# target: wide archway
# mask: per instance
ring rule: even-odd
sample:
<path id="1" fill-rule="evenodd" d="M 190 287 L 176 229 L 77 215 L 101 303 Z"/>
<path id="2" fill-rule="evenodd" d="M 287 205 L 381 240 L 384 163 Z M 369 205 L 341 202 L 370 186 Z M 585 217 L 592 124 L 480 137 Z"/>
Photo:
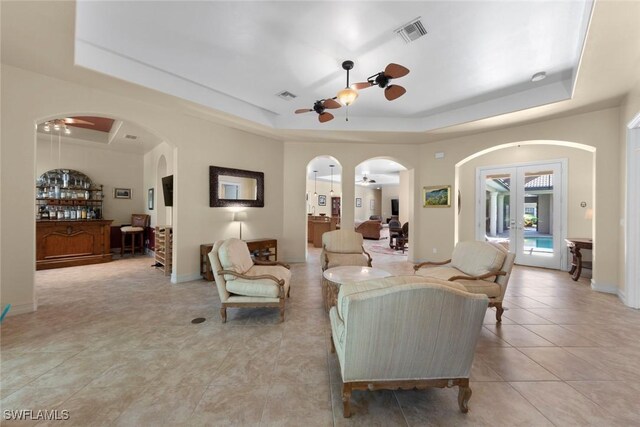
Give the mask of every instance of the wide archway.
<path id="1" fill-rule="evenodd" d="M 342 214 L 342 167 L 335 157 L 327 155 L 314 157 L 308 164 L 306 171 L 306 192 L 305 196 L 306 206 L 306 239 L 308 247 L 321 247 L 321 237 L 324 232 L 340 228 L 340 221 Z"/>

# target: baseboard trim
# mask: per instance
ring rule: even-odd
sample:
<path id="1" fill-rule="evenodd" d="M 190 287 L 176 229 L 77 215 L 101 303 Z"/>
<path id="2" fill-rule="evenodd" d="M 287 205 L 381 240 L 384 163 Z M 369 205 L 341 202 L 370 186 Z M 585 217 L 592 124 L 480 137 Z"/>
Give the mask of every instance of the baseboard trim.
<path id="1" fill-rule="evenodd" d="M 618 292 L 618 296 L 619 298 L 623 303 L 624 304 L 628 306 L 627 301 L 626 294 L 624 289 L 619 289 Z"/>
<path id="2" fill-rule="evenodd" d="M 596 291 L 606 293 L 613 294 L 618 296 L 620 295 L 620 291 L 617 285 L 605 284 L 600 284 L 596 283 L 594 279 L 591 279 L 591 288 Z"/>
<path id="3" fill-rule="evenodd" d="M 15 315 L 23 314 L 28 313 L 35 312 L 37 307 L 36 302 L 31 302 L 33 303 L 16 304 L 12 304 L 11 308 L 7 314 L 7 318 L 8 317 Z"/>
<path id="4" fill-rule="evenodd" d="M 171 282 L 175 284 L 187 282 L 197 280 L 201 280 L 202 278 L 201 274 L 199 272 L 197 273 L 193 273 L 189 274 L 181 275 L 178 276 L 175 272 L 172 272 L 171 277 Z"/>

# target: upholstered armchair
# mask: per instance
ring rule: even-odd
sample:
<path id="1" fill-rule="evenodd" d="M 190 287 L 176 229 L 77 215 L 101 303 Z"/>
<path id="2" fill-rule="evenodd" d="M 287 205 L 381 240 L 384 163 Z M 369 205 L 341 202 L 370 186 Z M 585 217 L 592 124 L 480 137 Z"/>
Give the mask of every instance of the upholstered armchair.
<path id="1" fill-rule="evenodd" d="M 362 234 L 363 238 L 367 239 L 380 240 L 382 227 L 381 220 L 371 220 L 371 219 L 362 222 L 356 225 L 355 231 Z"/>
<path id="2" fill-rule="evenodd" d="M 342 389 L 343 411 L 344 418 L 351 416 L 350 399 L 352 390 L 403 389 L 458 386 L 458 403 L 461 411 L 466 414 L 471 393 L 469 378 L 475 348 L 481 329 L 488 302 L 487 296 L 465 292 L 460 284 L 418 276 L 399 276 L 362 282 L 343 284 L 338 294 L 337 305 L 331 308 L 330 317 L 332 336 L 332 352 L 337 353 L 343 385 Z"/>
<path id="3" fill-rule="evenodd" d="M 241 240 L 233 238 L 232 239 L 217 241 L 208 255 L 210 260 L 216 285 L 221 301 L 221 307 L 220 311 L 223 323 L 226 323 L 226 310 L 230 307 L 279 307 L 281 320 L 284 321 L 285 297 L 289 296 L 291 275 L 288 264 L 272 261 L 260 261 L 252 259 L 246 243 Z"/>
<path id="4" fill-rule="evenodd" d="M 501 323 L 501 317 L 504 311 L 502 304 L 506 291 L 515 258 L 515 254 L 508 252 L 504 246 L 492 242 L 472 241 L 466 241 L 457 243 L 452 254 L 452 258 L 443 262 L 425 262 L 414 266 L 415 273 L 420 276 L 437 278 L 458 283 L 462 285 L 469 292 L 477 294 L 485 294 L 489 299 L 489 307 L 496 307 L 496 320 Z"/>
<path id="5" fill-rule="evenodd" d="M 322 234 L 322 240 L 321 265 L 323 271 L 329 268 L 340 266 L 372 266 L 372 257 L 364 250 L 363 243 L 363 238 L 362 234 L 348 230 L 336 230 Z"/>

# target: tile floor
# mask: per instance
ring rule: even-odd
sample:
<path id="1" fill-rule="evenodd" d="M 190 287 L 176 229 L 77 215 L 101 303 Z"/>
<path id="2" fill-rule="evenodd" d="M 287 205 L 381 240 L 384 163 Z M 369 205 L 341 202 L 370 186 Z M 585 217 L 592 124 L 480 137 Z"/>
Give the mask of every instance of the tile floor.
<path id="1" fill-rule="evenodd" d="M 343 419 L 340 397 L 340 376 L 336 358 L 329 350 L 329 323 L 321 301 L 318 249 L 310 249 L 310 263 L 293 265 L 292 295 L 287 303 L 285 323 L 279 324 L 277 310 L 256 309 L 230 310 L 228 324 L 222 324 L 218 316 L 219 297 L 210 282 L 197 281 L 175 285 L 151 267 L 152 259 L 145 257 L 119 259 L 109 264 L 36 272 L 39 309 L 36 313 L 8 317 L 2 325 L 0 379 L 1 409 L 68 409 L 71 418 L 63 425 L 89 426 L 94 425 L 352 425 L 640 425 L 640 312 L 625 308 L 616 297 L 591 291 L 586 278 L 574 283 L 565 272 L 516 267 L 512 276 L 502 325 L 495 325 L 494 311 L 487 312 L 472 371 L 470 412 L 464 416 L 458 410 L 455 390 L 353 392 L 353 418 Z M 403 257 L 372 252 L 374 265 L 397 274 L 413 272 Z M 207 317 L 207 322 L 195 326 L 189 322 L 196 317 Z M 37 422 L 0 422 L 4 425 L 33 425 Z"/>

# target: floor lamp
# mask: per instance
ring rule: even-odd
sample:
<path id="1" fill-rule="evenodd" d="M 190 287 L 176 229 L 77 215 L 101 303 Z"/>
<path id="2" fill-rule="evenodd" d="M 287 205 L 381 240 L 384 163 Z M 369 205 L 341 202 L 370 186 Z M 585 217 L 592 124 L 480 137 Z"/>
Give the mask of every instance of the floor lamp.
<path id="1" fill-rule="evenodd" d="M 240 240 L 242 240 L 242 222 L 247 220 L 247 212 L 245 211 L 241 211 L 239 212 L 235 212 L 234 214 L 233 221 L 236 222 L 240 222 Z"/>

